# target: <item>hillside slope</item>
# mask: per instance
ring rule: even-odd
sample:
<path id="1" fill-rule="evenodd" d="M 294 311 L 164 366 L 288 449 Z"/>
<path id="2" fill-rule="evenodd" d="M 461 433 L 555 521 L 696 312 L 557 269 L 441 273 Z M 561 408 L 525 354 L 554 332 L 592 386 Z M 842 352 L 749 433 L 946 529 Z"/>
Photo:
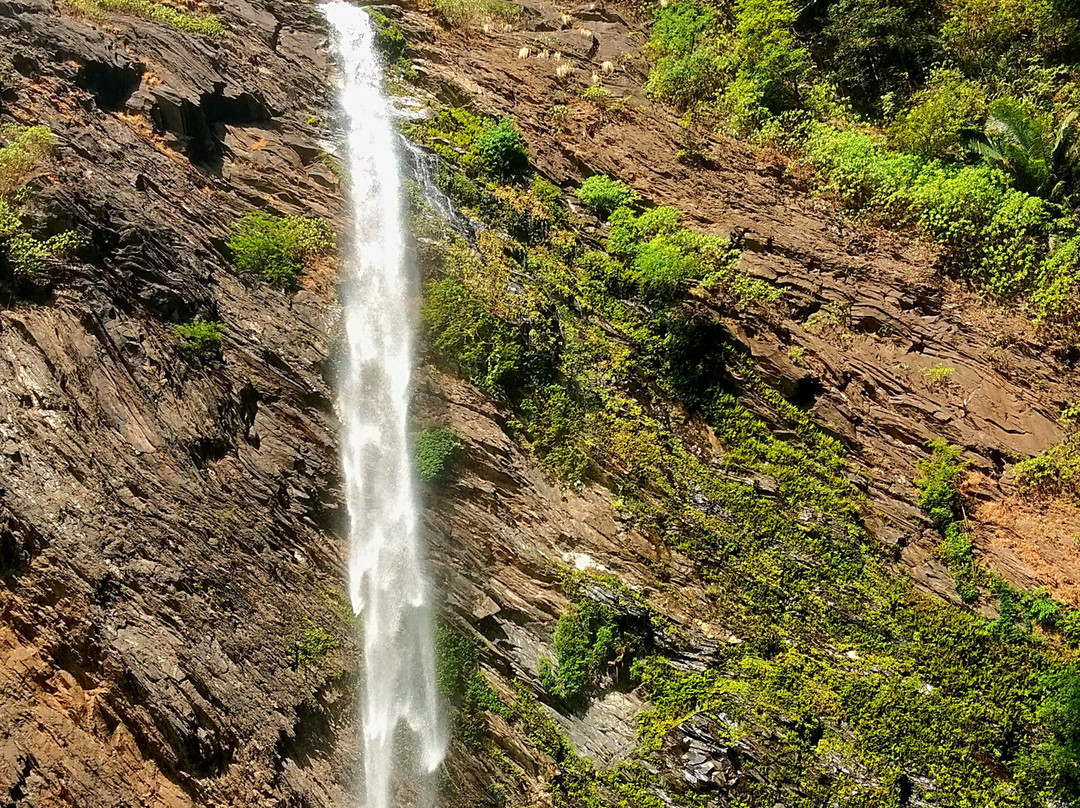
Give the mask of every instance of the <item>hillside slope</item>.
<path id="1" fill-rule="evenodd" d="M 829 200 L 810 195 L 783 158 L 736 140 L 680 128 L 678 114 L 644 96 L 649 15 L 622 5 L 558 7 L 542 1 L 506 23 L 447 22 L 425 6 L 378 7 L 407 45 L 408 87 L 434 121 L 408 130 L 444 156 L 442 182 L 485 225 L 463 246 L 412 205 L 427 296 L 424 364 L 417 373 L 417 427 L 452 427 L 461 443 L 444 482 L 428 486 L 425 516 L 443 608 L 442 681 L 454 711 L 455 738 L 443 780 L 445 805 L 958 805 L 1065 805 L 1075 740 L 1058 712 L 1071 695 L 1074 652 L 1052 626 L 1013 636 L 1009 598 L 1046 587 L 1066 605 L 1078 606 L 1077 506 L 1020 499 L 1007 469 L 1064 439 L 1058 413 L 1079 398 L 1074 346 L 947 279 L 935 249 L 910 237 L 851 222 Z M 49 127 L 57 144 L 26 171 L 25 226 L 41 239 L 73 229 L 83 245 L 28 282 L 6 259 L 0 324 L 3 515 L 0 556 L 0 803 L 33 806 L 326 806 L 347 804 L 358 764 L 355 720 L 356 628 L 344 604 L 342 512 L 332 391 L 337 320 L 332 255 L 310 262 L 297 287 L 283 289 L 233 270 L 229 228 L 252 209 L 343 222 L 325 28 L 314 5 L 223 0 L 171 24 L 98 3 L 0 2 L 0 99 L 5 122 Z M 659 304 L 611 279 L 608 239 L 611 229 L 572 197 L 581 180 L 599 172 L 630 184 L 644 204 L 681 210 L 685 232 L 715 235 L 720 278 Z M 973 471 L 963 490 L 976 560 L 1010 586 L 1003 600 L 981 576 L 964 601 L 914 482 L 935 438 L 960 446 Z M 491 183 L 470 169 L 477 116 L 514 115 L 532 165 L 517 181 Z M 493 384 L 476 368 L 476 345 L 517 351 L 522 361 Z M 203 320 L 222 323 L 220 345 L 193 354 L 174 327 Z M 437 291 L 474 320 L 440 319 Z M 596 73 L 612 95 L 581 98 Z M 471 109 L 458 130 L 437 112 Z M 566 673 L 584 653 L 580 688 Z M 225 26 L 222 35 L 204 25 L 209 11 Z M 485 193 L 513 214 L 499 220 Z"/>

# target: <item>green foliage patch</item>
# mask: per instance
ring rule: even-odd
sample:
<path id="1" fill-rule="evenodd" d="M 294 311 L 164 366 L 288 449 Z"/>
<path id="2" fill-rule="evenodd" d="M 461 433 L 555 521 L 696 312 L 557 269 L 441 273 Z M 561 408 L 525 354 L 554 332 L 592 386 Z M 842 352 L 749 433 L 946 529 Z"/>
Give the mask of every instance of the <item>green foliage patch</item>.
<path id="1" fill-rule="evenodd" d="M 1015 189 L 1001 170 L 988 165 L 959 165 L 888 150 L 880 139 L 855 130 L 843 131 L 819 126 L 807 143 L 807 160 L 818 169 L 822 188 L 831 192 L 850 207 L 874 211 L 884 222 L 912 224 L 944 247 L 953 266 L 989 294 L 1002 298 L 1026 294 L 1040 317 L 1055 317 L 1071 311 L 1074 289 L 1080 278 L 1074 220 L 1043 199 Z"/>
<path id="2" fill-rule="evenodd" d="M 570 609 L 558 621 L 551 645 L 556 658 L 541 657 L 539 661 L 539 679 L 548 691 L 570 704 L 577 705 L 598 685 L 626 679 L 634 659 L 648 648 L 652 632 L 648 611 L 640 597 L 610 578 L 579 573 L 570 574 L 563 584 L 572 599 Z"/>
<path id="3" fill-rule="evenodd" d="M 110 12 L 135 16 L 160 22 L 179 30 L 213 40 L 220 39 L 226 35 L 227 29 L 217 16 L 210 14 L 198 14 L 181 11 L 173 6 L 153 0 L 64 0 L 66 5 L 76 11 L 94 18 L 101 18 Z"/>
<path id="4" fill-rule="evenodd" d="M 429 484 L 444 482 L 450 477 L 454 458 L 463 445 L 457 434 L 449 428 L 436 428 L 422 431 L 414 438 L 414 451 L 417 473 L 422 482 Z"/>
<path id="5" fill-rule="evenodd" d="M 228 244 L 234 267 L 241 273 L 259 276 L 273 284 L 287 288 L 293 288 L 311 259 L 328 253 L 334 248 L 335 240 L 333 230 L 324 220 L 314 217 L 276 216 L 259 211 L 253 211 L 245 215 L 234 224 Z"/>
<path id="6" fill-rule="evenodd" d="M 25 208 L 32 195 L 32 190 L 25 182 L 27 176 L 53 153 L 57 140 L 47 126 L 0 125 L 0 140 L 6 144 L 0 148 L 0 247 L 6 267 L 15 281 L 32 283 L 42 280 L 51 261 L 74 254 L 85 243 L 83 238 L 73 231 L 64 231 L 42 239 L 28 230 L 23 223 Z"/>
<path id="7" fill-rule="evenodd" d="M 340 643 L 331 633 L 320 627 L 311 624 L 301 630 L 295 644 L 295 659 L 299 665 L 326 671 L 332 668 L 330 657 L 333 651 L 340 647 Z"/>
<path id="8" fill-rule="evenodd" d="M 1077 404 L 1065 410 L 1061 420 L 1069 430 L 1064 440 L 1032 458 L 1017 463 L 1013 468 L 1013 475 L 1021 489 L 1030 494 L 1046 496 L 1065 496 L 1080 499 L 1080 421 Z"/>
<path id="9" fill-rule="evenodd" d="M 220 345 L 223 334 L 223 326 L 220 322 L 209 320 L 196 320 L 189 323 L 177 324 L 173 329 L 174 334 L 180 342 L 181 350 L 190 358 L 206 357 L 216 353 Z"/>
<path id="10" fill-rule="evenodd" d="M 637 201 L 637 193 L 627 185 L 606 175 L 594 175 L 585 179 L 578 190 L 577 195 L 578 199 L 600 217 L 605 218 L 619 208 L 632 206 Z"/>
<path id="11" fill-rule="evenodd" d="M 475 145 L 476 153 L 482 166 L 492 175 L 500 179 L 518 179 L 529 171 L 529 157 L 524 138 L 510 119 L 502 119 L 487 127 L 480 133 Z"/>

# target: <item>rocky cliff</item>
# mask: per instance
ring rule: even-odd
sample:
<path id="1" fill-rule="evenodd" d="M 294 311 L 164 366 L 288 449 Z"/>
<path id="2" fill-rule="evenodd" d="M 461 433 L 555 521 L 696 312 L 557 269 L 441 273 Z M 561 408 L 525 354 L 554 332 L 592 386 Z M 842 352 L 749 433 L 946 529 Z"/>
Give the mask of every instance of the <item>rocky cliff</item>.
<path id="1" fill-rule="evenodd" d="M 601 245 L 604 226 L 568 197 L 584 175 L 603 172 L 628 182 L 648 204 L 678 207 L 690 229 L 732 240 L 741 274 L 785 290 L 776 305 L 732 305 L 729 297 L 696 287 L 681 303 L 729 352 L 716 379 L 774 458 L 740 471 L 724 463 L 737 449 L 725 416 L 641 375 L 619 391 L 661 426 L 660 466 L 689 468 L 684 479 L 648 483 L 611 426 L 608 445 L 588 444 L 580 483 L 566 484 L 542 460 L 536 426 L 522 428 L 521 402 L 478 385 L 430 345 L 417 382 L 417 426 L 450 426 L 461 438 L 452 479 L 427 491 L 426 519 L 446 628 L 440 633 L 457 731 L 443 779 L 444 805 L 714 805 L 940 804 L 976 784 L 1002 799 L 1026 775 L 1017 762 L 1041 741 L 1033 701 L 956 686 L 987 658 L 1052 667 L 1072 654 L 1052 632 L 1037 650 L 1015 651 L 973 628 L 1002 610 L 986 592 L 965 606 L 913 484 L 927 441 L 941 437 L 963 448 L 973 471 L 965 500 L 983 519 L 970 529 L 979 563 L 1022 592 L 1042 586 L 1076 607 L 1080 557 L 1065 525 L 1080 525 L 1074 504 L 1032 505 L 1018 500 L 1006 468 L 1062 439 L 1057 413 L 1077 397 L 1076 348 L 980 301 L 944 276 L 932 249 L 909 238 L 854 224 L 802 187 L 783 159 L 713 135 L 695 135 L 693 162 L 678 158 L 689 136 L 674 114 L 644 98 L 643 13 L 629 5 L 562 7 L 536 1 L 504 24 L 451 24 L 421 4 L 380 8 L 408 45 L 410 93 L 432 109 L 449 106 L 516 118 L 538 174 L 561 188 L 582 242 Z M 232 223 L 253 209 L 342 220 L 325 26 L 312 4 L 230 0 L 180 10 L 195 20 L 213 12 L 224 32 L 188 31 L 140 4 L 0 1 L 0 109 L 5 121 L 50 128 L 57 146 L 26 175 L 25 226 L 40 238 L 74 230 L 83 245 L 29 285 L 7 266 L 0 323 L 2 523 L 0 550 L 0 803 L 21 806 L 325 806 L 350 804 L 357 768 L 355 627 L 343 602 L 343 539 L 333 386 L 337 316 L 332 258 L 309 267 L 298 288 L 284 290 L 233 272 L 227 243 Z M 608 659 L 583 700 L 555 695 L 542 672 L 560 617 L 581 613 L 595 603 L 643 667 Z M 868 695 L 860 712 L 919 721 L 918 693 L 965 706 L 937 761 L 912 748 L 885 757 L 872 740 L 884 727 L 854 718 L 857 683 L 891 677 L 887 698 L 912 698 L 897 715 Z M 842 448 L 842 468 L 797 509 L 778 467 L 816 474 L 828 440 Z M 224 324 L 219 348 L 192 358 L 178 342 L 173 326 L 201 319 Z M 984 643 L 945 672 L 930 672 L 915 624 L 948 647 Z M 749 515 L 765 520 L 779 547 L 699 540 L 699 532 L 734 537 Z M 740 569 L 776 564 L 776 577 L 753 603 L 738 593 Z M 754 702 L 756 692 L 777 694 L 797 649 L 805 676 L 772 702 Z M 617 104 L 580 98 L 593 74 L 603 74 Z M 611 314 L 593 314 L 590 327 L 615 335 Z M 694 690 L 677 696 L 663 690 L 663 678 Z M 974 709 L 1000 697 L 1002 714 Z M 806 681 L 844 680 L 811 693 Z M 762 627 L 783 613 L 776 637 Z M 553 124 L 553 105 L 571 112 Z"/>

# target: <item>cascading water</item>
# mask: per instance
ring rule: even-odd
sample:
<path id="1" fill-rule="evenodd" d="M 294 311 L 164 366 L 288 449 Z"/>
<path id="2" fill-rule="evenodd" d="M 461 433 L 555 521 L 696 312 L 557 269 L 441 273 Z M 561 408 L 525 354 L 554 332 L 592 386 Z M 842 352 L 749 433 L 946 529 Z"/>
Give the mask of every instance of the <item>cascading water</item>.
<path id="1" fill-rule="evenodd" d="M 399 193 L 399 172 L 390 107 L 381 87 L 382 69 L 374 44 L 375 31 L 365 10 L 340 1 L 321 6 L 332 31 L 343 80 L 339 101 L 347 134 L 347 159 L 353 226 L 345 255 L 342 294 L 347 352 L 338 399 L 342 428 L 342 453 L 350 527 L 350 593 L 354 611 L 363 617 L 364 682 L 361 703 L 366 808 L 388 808 L 399 786 L 411 795 L 424 791 L 423 780 L 437 769 L 446 748 L 435 682 L 435 665 L 430 595 L 415 497 L 408 432 L 413 321 L 410 293 L 412 284 L 405 267 Z M 412 731 L 406 746 L 396 744 L 403 728 Z"/>

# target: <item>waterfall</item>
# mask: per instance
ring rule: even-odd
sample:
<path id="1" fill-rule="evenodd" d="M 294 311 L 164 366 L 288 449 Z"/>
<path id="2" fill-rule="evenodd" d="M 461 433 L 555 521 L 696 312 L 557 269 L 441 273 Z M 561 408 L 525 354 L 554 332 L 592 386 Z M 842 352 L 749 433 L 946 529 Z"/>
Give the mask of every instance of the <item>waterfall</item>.
<path id="1" fill-rule="evenodd" d="M 382 68 L 374 46 L 375 30 L 366 11 L 342 1 L 321 6 L 330 27 L 343 78 L 339 101 L 347 139 L 352 231 L 343 251 L 342 295 L 346 353 L 338 399 L 342 429 L 342 456 L 350 530 L 349 586 L 353 610 L 362 617 L 364 677 L 360 702 L 366 808 L 388 808 L 399 789 L 414 796 L 430 789 L 445 750 L 436 686 L 431 600 L 415 495 L 408 430 L 413 331 L 412 282 L 405 265 L 396 140 L 389 104 L 381 88 Z"/>

